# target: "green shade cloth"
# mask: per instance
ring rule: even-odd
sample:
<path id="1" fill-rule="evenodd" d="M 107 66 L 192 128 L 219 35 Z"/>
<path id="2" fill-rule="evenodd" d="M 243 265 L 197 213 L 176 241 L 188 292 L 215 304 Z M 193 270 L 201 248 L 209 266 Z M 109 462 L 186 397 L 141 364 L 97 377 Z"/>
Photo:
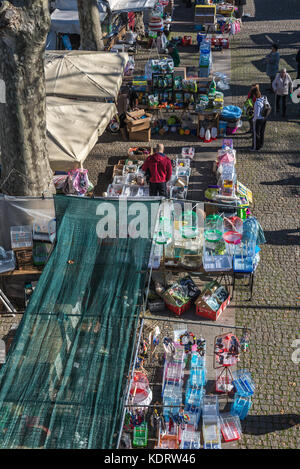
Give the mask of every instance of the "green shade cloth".
<path id="1" fill-rule="evenodd" d="M 57 226 L 57 243 L 43 272 L 19 327 L 15 340 L 9 352 L 6 363 L 0 373 L 0 448 L 115 448 L 121 422 L 126 382 L 133 351 L 139 312 L 141 308 L 152 241 L 149 222 L 149 237 L 134 239 L 127 237 L 99 239 L 95 229 L 102 216 L 96 215 L 105 209 L 112 216 L 115 210 L 117 217 L 117 229 L 121 223 L 119 219 L 119 201 L 60 196 L 55 196 Z M 146 201 L 141 202 L 145 208 L 157 213 L 160 201 Z M 134 209 L 133 202 L 128 201 L 128 212 Z M 125 226 L 130 224 L 134 216 L 129 216 Z"/>

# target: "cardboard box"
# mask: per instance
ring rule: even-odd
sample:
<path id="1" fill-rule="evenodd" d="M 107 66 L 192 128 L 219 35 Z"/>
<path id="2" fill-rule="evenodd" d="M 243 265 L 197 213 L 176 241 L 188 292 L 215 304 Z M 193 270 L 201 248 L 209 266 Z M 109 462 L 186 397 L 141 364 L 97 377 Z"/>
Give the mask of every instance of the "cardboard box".
<path id="1" fill-rule="evenodd" d="M 136 132 L 129 132 L 129 139 L 130 141 L 143 142 L 150 142 L 151 138 L 151 130 L 149 127 L 149 129 Z"/>
<path id="2" fill-rule="evenodd" d="M 143 116 L 145 115 L 145 111 L 144 109 L 140 109 L 138 110 L 126 113 L 126 119 L 125 121 L 129 123 L 133 123 L 137 121 Z"/>
<path id="3" fill-rule="evenodd" d="M 132 132 L 137 132 L 148 129 L 150 128 L 151 118 L 151 117 L 148 118 L 138 120 L 140 121 L 135 121 L 134 125 L 130 123 L 127 123 L 127 128 L 128 132 L 134 133 Z"/>

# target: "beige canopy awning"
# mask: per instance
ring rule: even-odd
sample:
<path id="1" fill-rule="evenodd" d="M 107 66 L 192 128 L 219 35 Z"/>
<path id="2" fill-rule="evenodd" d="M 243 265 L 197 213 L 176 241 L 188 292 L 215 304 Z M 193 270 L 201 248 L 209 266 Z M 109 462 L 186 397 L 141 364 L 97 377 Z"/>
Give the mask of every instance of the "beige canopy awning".
<path id="1" fill-rule="evenodd" d="M 94 146 L 97 142 L 98 138 L 105 130 L 110 121 L 117 112 L 115 104 L 111 103 L 105 103 L 80 101 L 48 96 L 47 101 L 46 123 L 47 125 L 47 145 L 51 167 L 53 171 L 60 170 L 64 171 L 80 167 Z"/>
<path id="2" fill-rule="evenodd" d="M 75 51 L 46 51 L 45 58 L 46 94 L 52 96 L 56 96 L 79 99 L 103 101 L 116 99 L 122 83 L 122 79 L 124 70 L 128 61 L 128 54 L 124 53 L 103 52 Z"/>

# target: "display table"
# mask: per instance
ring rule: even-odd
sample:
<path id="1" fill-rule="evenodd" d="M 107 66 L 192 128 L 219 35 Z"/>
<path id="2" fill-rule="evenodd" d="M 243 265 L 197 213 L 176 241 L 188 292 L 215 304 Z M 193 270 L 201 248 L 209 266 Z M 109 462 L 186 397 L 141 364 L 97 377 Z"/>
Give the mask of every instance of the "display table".
<path id="1" fill-rule="evenodd" d="M 205 271 L 202 265 L 197 271 L 195 268 L 190 268 L 178 266 L 165 266 L 161 264 L 158 270 L 161 272 L 170 272 L 177 273 L 188 272 L 193 275 L 198 276 L 216 277 L 220 278 L 220 282 L 224 281 L 224 282 L 227 287 L 231 287 L 231 291 L 228 290 L 230 294 L 232 301 L 234 297 L 234 293 L 236 285 L 236 280 L 242 278 L 249 278 L 248 284 L 242 286 L 250 289 L 250 295 L 249 302 L 252 298 L 253 292 L 254 280 L 255 272 L 239 273 L 232 270 L 226 271 Z"/>
<path id="2" fill-rule="evenodd" d="M 6 272 L 0 273 L 0 277 L 4 277 L 21 276 L 36 275 L 40 275 L 42 274 L 42 270 L 34 269 L 36 270 L 17 270 Z"/>

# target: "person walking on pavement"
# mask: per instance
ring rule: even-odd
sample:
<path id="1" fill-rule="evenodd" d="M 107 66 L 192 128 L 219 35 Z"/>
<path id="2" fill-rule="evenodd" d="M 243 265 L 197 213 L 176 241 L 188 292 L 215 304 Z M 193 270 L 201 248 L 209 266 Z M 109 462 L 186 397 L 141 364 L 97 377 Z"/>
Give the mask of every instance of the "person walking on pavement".
<path id="1" fill-rule="evenodd" d="M 249 131 L 247 132 L 252 132 L 253 119 L 255 100 L 256 102 L 256 90 L 260 91 L 259 85 L 260 84 L 256 83 L 252 85 L 248 93 L 247 99 L 244 105 L 245 113 L 245 117 L 248 119 L 249 123 Z"/>
<path id="2" fill-rule="evenodd" d="M 266 68 L 266 74 L 269 76 L 271 84 L 271 88 L 268 89 L 268 91 L 273 91 L 272 84 L 279 70 L 279 67 L 280 55 L 278 51 L 278 46 L 277 44 L 273 44 L 271 52 L 266 56 L 267 65 Z"/>
<path id="3" fill-rule="evenodd" d="M 272 84 L 272 86 L 276 96 L 276 113 L 280 113 L 280 102 L 282 102 L 282 117 L 286 118 L 287 100 L 287 96 L 291 94 L 293 89 L 293 83 L 291 78 L 289 74 L 287 73 L 284 67 L 276 76 Z"/>
<path id="4" fill-rule="evenodd" d="M 257 89 L 255 89 L 254 93 L 255 99 L 253 120 L 252 131 L 252 146 L 251 151 L 257 151 L 261 150 L 264 144 L 264 137 L 266 125 L 267 120 L 271 113 L 271 107 L 266 96 L 262 96 L 260 91 Z"/>
<path id="5" fill-rule="evenodd" d="M 180 63 L 180 57 L 178 52 L 175 46 L 173 45 L 169 45 L 168 48 L 169 55 L 172 57 L 174 63 L 174 67 L 179 67 Z"/>
<path id="6" fill-rule="evenodd" d="M 244 6 L 246 5 L 247 1 L 248 0 L 235 0 L 235 5 L 238 9 L 236 13 L 237 18 L 243 19 L 242 18 L 244 15 Z"/>
<path id="7" fill-rule="evenodd" d="M 143 165 L 141 169 L 150 175 L 149 188 L 149 192 L 150 196 L 160 196 L 167 197 L 167 183 L 170 179 L 172 175 L 172 165 L 171 161 L 164 153 L 164 145 L 159 143 L 156 147 L 156 152 L 148 157 Z"/>

